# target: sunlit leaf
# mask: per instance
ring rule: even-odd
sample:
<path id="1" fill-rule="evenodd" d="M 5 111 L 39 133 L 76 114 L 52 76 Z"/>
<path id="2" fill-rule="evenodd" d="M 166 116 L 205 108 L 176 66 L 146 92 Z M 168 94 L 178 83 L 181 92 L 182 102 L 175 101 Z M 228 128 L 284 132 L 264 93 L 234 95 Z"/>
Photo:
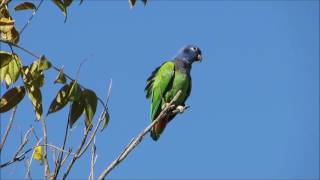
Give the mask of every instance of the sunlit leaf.
<path id="1" fill-rule="evenodd" d="M 30 67 L 30 72 L 33 73 L 37 71 L 41 71 L 48 70 L 50 68 L 51 68 L 52 65 L 51 64 L 48 60 L 43 54 L 39 59 L 33 62 Z"/>
<path id="2" fill-rule="evenodd" d="M 90 129 L 92 125 L 92 123 L 93 117 L 96 111 L 97 103 L 97 97 L 94 91 L 87 89 L 85 89 L 82 94 L 83 97 L 85 102 L 85 109 L 84 107 L 85 113 L 85 124 L 87 129 Z"/>
<path id="3" fill-rule="evenodd" d="M 35 110 L 36 116 L 36 117 L 39 121 L 42 117 L 43 110 L 42 105 L 42 95 L 40 90 L 39 87 L 38 87 L 31 85 L 32 86 L 26 85 L 25 87 L 27 88 L 28 92 L 28 96 Z"/>
<path id="4" fill-rule="evenodd" d="M 0 13 L 0 18 L 4 18 L 2 17 L 7 18 L 8 18 L 12 19 L 9 13 L 8 7 L 7 4 L 5 5 L 2 7 L 1 6 Z"/>
<path id="5" fill-rule="evenodd" d="M 103 121 L 103 125 L 101 131 L 102 131 L 107 127 L 109 123 L 110 117 L 108 110 L 106 111 L 104 111 L 103 118 L 104 118 Z"/>
<path id="6" fill-rule="evenodd" d="M 10 109 L 14 107 L 24 98 L 25 94 L 25 88 L 22 86 L 18 87 L 15 87 L 9 90 L 1 97 L 0 102 L 0 113 L 6 112 L 10 110 Z"/>
<path id="7" fill-rule="evenodd" d="M 53 113 L 63 108 L 68 102 L 68 97 L 70 86 L 68 85 L 64 85 L 59 91 L 53 101 L 52 101 L 47 114 Z"/>
<path id="8" fill-rule="evenodd" d="M 0 64 L 0 68 L 1 68 L 7 65 L 13 58 L 12 59 L 12 54 L 4 51 L 0 51 L 0 60 L 1 58 Z"/>
<path id="9" fill-rule="evenodd" d="M 38 61 L 37 59 L 38 63 L 38 70 L 39 70 L 41 71 L 50 69 L 52 65 L 48 59 L 43 55 L 42 55 Z"/>
<path id="10" fill-rule="evenodd" d="M 26 10 L 30 9 L 31 10 L 35 10 L 36 8 L 36 7 L 33 3 L 29 2 L 25 2 L 18 4 L 14 9 L 15 11 Z"/>
<path id="11" fill-rule="evenodd" d="M 8 66 L 7 73 L 5 78 L 6 80 L 7 86 L 9 86 L 13 83 L 17 81 L 18 77 L 19 77 L 21 64 L 20 59 L 17 55 L 13 54 L 12 57 L 13 58 L 11 62 L 6 66 Z M 7 79 L 11 79 L 9 80 L 7 82 Z"/>
<path id="12" fill-rule="evenodd" d="M 61 10 L 65 17 L 65 22 L 67 19 L 67 8 L 62 0 L 52 0 L 53 3 Z"/>
<path id="13" fill-rule="evenodd" d="M 5 80 L 5 77 L 7 73 L 9 67 L 7 66 L 5 66 L 1 68 L 0 71 L 0 78 L 1 82 Z"/>
<path id="14" fill-rule="evenodd" d="M 21 63 L 19 58 L 16 54 L 12 54 L 5 52 L 1 51 L 0 54 L 1 59 L 0 64 L 1 75 L 0 77 L 1 81 L 5 80 L 7 88 L 8 87 L 13 83 L 16 82 L 18 78 L 20 73 L 20 69 Z"/>
<path id="15" fill-rule="evenodd" d="M 71 106 L 69 117 L 69 121 L 70 129 L 73 125 L 78 119 L 82 114 L 84 112 L 85 102 L 83 98 L 81 98 L 78 100 L 73 102 Z"/>
<path id="16" fill-rule="evenodd" d="M 20 37 L 19 33 L 14 26 L 11 30 L 5 33 L 4 32 L 0 32 L 1 34 L 1 38 L 7 41 L 11 42 L 15 44 L 18 44 Z"/>
<path id="17" fill-rule="evenodd" d="M 55 79 L 54 83 L 58 83 L 65 84 L 66 83 L 66 79 L 65 75 L 63 71 L 63 68 L 61 68 L 57 77 L 56 76 L 56 81 Z"/>
<path id="18" fill-rule="evenodd" d="M 1 17 L 0 20 L 0 32 L 2 33 L 6 33 L 12 30 L 14 26 L 14 20 L 13 20 L 9 18 Z"/>
<path id="19" fill-rule="evenodd" d="M 69 86 L 70 86 L 70 88 L 68 96 L 68 100 L 71 101 L 76 101 L 80 98 L 81 94 L 81 88 L 80 88 L 78 83 L 76 82 L 78 81 L 75 81 L 71 82 Z"/>
<path id="20" fill-rule="evenodd" d="M 36 146 L 34 149 L 33 158 L 36 160 L 41 161 L 39 162 L 43 163 L 43 147 L 41 146 Z"/>

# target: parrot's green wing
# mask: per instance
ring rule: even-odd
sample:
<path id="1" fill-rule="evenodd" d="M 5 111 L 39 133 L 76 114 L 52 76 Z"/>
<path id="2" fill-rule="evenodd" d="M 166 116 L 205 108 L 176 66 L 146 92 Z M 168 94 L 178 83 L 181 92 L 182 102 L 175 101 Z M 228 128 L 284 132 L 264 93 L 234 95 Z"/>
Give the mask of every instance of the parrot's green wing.
<path id="1" fill-rule="evenodd" d="M 158 116 L 161 111 L 162 105 L 166 102 L 162 102 L 163 98 L 164 98 L 167 91 L 171 88 L 174 77 L 175 70 L 174 66 L 174 62 L 170 61 L 168 61 L 164 63 L 159 67 L 153 71 L 151 75 L 147 80 L 147 85 L 145 89 L 147 99 L 151 99 L 151 119 L 154 120 Z"/>

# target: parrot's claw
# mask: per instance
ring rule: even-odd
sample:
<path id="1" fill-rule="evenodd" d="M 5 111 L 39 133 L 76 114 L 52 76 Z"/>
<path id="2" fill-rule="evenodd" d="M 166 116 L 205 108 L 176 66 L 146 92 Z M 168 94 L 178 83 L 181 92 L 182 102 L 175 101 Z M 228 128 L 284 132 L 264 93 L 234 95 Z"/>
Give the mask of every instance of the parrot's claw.
<path id="1" fill-rule="evenodd" d="M 165 107 L 169 106 L 170 103 L 164 103 L 162 107 L 162 109 L 167 108 Z"/>
<path id="2" fill-rule="evenodd" d="M 185 109 L 185 107 L 180 105 L 175 108 L 181 113 L 183 113 Z"/>

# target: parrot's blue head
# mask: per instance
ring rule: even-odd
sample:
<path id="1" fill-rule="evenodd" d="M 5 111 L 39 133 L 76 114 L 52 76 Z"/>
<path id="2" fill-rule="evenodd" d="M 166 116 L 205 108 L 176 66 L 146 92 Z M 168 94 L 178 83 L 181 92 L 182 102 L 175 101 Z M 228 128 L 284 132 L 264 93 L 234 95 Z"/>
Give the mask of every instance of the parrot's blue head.
<path id="1" fill-rule="evenodd" d="M 186 61 L 191 64 L 194 62 L 199 61 L 201 62 L 202 58 L 202 54 L 200 49 L 196 46 L 192 45 L 188 45 L 181 49 L 176 56 L 175 59 L 178 59 Z"/>

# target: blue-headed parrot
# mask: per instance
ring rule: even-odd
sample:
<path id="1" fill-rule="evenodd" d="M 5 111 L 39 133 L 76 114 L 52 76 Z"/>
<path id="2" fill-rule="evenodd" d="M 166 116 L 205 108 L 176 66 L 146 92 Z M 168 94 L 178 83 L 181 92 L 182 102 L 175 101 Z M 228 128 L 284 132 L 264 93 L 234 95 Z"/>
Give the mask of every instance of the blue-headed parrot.
<path id="1" fill-rule="evenodd" d="M 150 76 L 147 80 L 147 84 L 145 88 L 146 98 L 151 100 L 151 110 L 150 117 L 153 122 L 160 113 L 167 103 L 169 103 L 177 93 L 181 89 L 181 94 L 177 100 L 174 104 L 181 111 L 185 105 L 185 100 L 189 97 L 191 90 L 191 79 L 190 72 L 193 62 L 200 62 L 202 59 L 202 54 L 200 49 L 196 46 L 192 45 L 188 45 L 181 49 L 178 53 L 173 60 L 167 61 L 153 71 Z M 167 114 L 156 123 L 152 128 L 150 132 L 151 136 L 154 141 L 157 141 L 168 123 L 176 116 L 174 115 Z"/>

